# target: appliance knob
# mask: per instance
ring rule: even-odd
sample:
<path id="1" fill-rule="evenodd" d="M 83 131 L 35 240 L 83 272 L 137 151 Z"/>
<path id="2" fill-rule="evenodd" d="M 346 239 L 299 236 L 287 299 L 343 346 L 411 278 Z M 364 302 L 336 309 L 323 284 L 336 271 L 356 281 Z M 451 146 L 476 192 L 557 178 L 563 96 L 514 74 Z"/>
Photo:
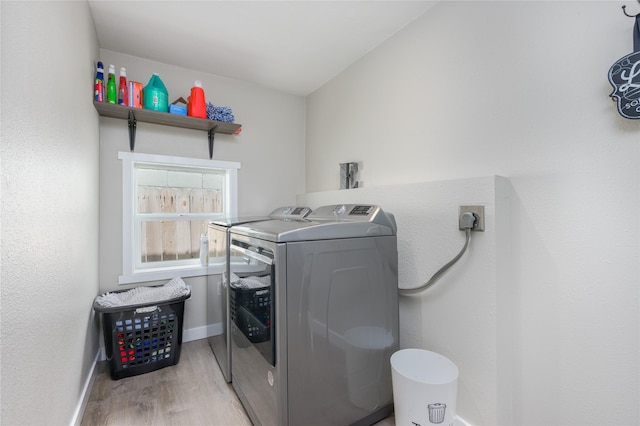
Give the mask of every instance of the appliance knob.
<path id="1" fill-rule="evenodd" d="M 344 205 L 338 205 L 334 210 L 334 215 L 339 216 L 344 215 L 346 210 L 346 206 Z"/>

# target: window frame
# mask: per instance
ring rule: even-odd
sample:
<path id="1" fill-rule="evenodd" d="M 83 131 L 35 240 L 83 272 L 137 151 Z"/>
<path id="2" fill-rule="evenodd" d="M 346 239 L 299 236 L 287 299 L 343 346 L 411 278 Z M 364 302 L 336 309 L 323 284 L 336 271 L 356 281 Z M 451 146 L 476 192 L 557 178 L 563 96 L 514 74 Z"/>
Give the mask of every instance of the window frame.
<path id="1" fill-rule="evenodd" d="M 219 213 L 195 213 L 189 215 L 195 218 L 201 216 L 211 219 L 237 216 L 238 186 L 238 171 L 241 166 L 239 162 L 223 161 L 127 152 L 120 151 L 117 158 L 122 161 L 122 275 L 119 276 L 118 283 L 123 284 L 162 280 L 177 277 L 181 278 L 206 275 L 210 273 L 222 273 L 222 266 L 211 263 L 209 267 L 201 265 L 199 259 L 192 259 L 185 261 L 168 261 L 160 262 L 158 267 L 137 268 L 138 263 L 135 257 L 139 250 L 135 249 L 141 245 L 141 227 L 136 226 L 137 221 L 136 168 L 140 165 L 171 168 L 223 170 L 226 174 L 223 192 L 223 211 Z"/>

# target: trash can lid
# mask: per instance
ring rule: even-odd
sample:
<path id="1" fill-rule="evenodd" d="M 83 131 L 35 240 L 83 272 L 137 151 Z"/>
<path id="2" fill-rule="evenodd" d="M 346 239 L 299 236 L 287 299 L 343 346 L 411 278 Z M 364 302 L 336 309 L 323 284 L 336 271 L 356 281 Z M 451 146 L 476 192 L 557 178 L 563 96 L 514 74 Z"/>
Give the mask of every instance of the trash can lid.
<path id="1" fill-rule="evenodd" d="M 457 366 L 449 359 L 437 353 L 421 349 L 408 348 L 400 350 L 396 352 L 391 356 L 390 361 L 392 368 L 401 375 L 411 380 L 428 384 L 442 384 L 449 383 L 457 379 L 459 372 Z"/>

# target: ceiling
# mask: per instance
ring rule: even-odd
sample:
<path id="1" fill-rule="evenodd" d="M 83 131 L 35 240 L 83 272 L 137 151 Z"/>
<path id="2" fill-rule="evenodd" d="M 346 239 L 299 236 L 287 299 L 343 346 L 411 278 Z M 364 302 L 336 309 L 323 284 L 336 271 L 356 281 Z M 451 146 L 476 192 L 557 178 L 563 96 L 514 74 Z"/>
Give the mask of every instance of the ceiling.
<path id="1" fill-rule="evenodd" d="M 438 1 L 353 0 L 319 1 L 138 1 L 88 0 L 94 22 L 100 48 L 257 84 L 296 95 L 308 95 L 432 7 Z"/>

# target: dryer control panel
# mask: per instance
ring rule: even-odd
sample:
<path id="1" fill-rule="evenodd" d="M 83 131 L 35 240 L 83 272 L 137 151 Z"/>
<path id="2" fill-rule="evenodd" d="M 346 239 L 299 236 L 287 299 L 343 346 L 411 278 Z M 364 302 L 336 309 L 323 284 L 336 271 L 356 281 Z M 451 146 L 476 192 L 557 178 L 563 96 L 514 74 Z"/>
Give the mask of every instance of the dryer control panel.
<path id="1" fill-rule="evenodd" d="M 274 219 L 290 219 L 294 220 L 299 219 L 303 219 L 311 213 L 311 209 L 307 207 L 293 206 L 279 208 L 273 211 L 269 214 L 269 218 Z"/>

